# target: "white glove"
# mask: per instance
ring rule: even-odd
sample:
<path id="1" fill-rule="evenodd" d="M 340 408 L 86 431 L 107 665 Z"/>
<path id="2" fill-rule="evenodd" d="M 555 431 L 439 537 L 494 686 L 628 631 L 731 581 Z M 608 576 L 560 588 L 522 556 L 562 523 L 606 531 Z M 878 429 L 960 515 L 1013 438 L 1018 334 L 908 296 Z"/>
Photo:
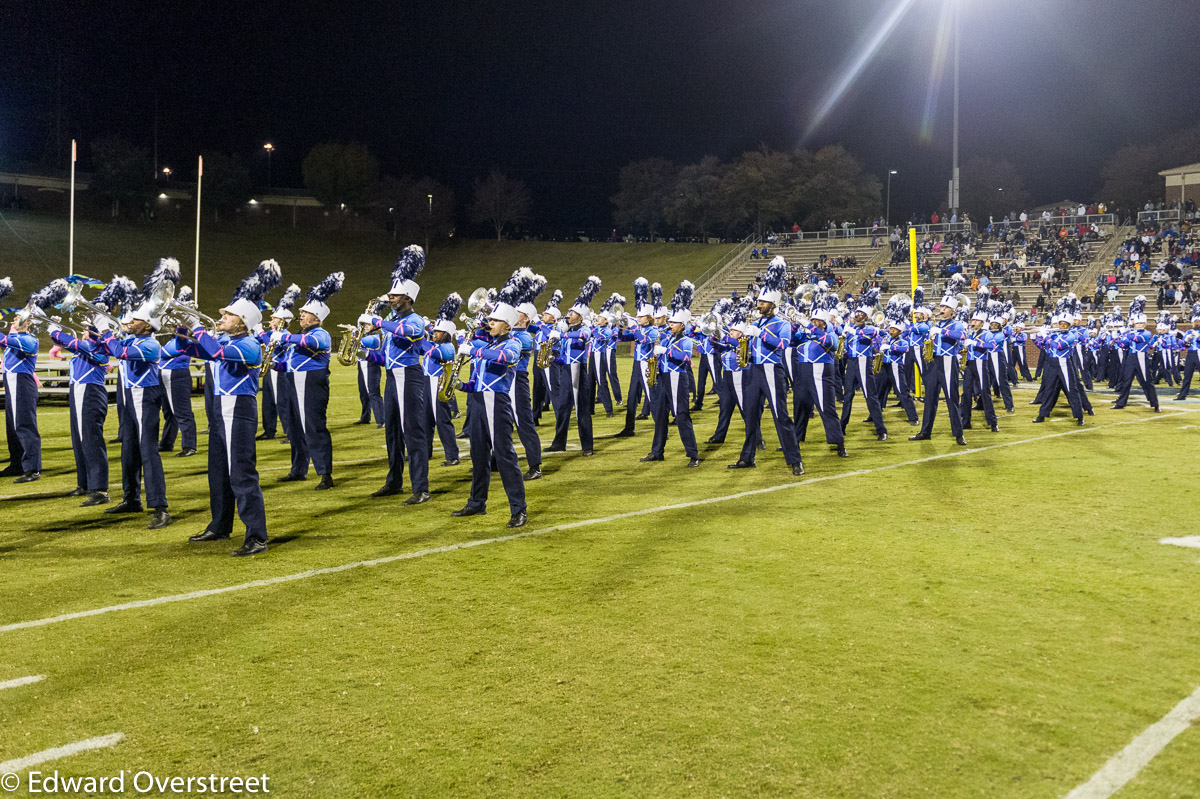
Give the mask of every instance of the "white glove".
<path id="1" fill-rule="evenodd" d="M 747 328 L 747 335 L 752 338 L 756 338 L 761 334 L 761 330 L 757 325 L 752 325 Z"/>
<path id="2" fill-rule="evenodd" d="M 61 332 L 62 329 L 61 326 L 55 323 L 51 322 L 47 327 L 48 334 L 52 334 L 57 332 Z"/>
<path id="3" fill-rule="evenodd" d="M 470 342 L 465 342 L 460 344 L 457 351 L 458 355 L 467 356 L 472 356 L 472 348 Z"/>
<path id="4" fill-rule="evenodd" d="M 656 345 L 653 350 L 653 353 L 657 356 L 664 355 L 667 351 L 667 347 L 660 345 Z"/>
<path id="5" fill-rule="evenodd" d="M 548 335 L 548 339 L 554 341 L 558 341 L 561 337 L 561 332 L 557 329 L 555 329 L 550 331 Z"/>
<path id="6" fill-rule="evenodd" d="M 361 325 L 374 326 L 378 326 L 378 317 L 365 313 L 358 317 L 357 323 Z"/>
<path id="7" fill-rule="evenodd" d="M 271 334 L 270 339 L 271 343 L 278 345 L 282 343 L 284 334 L 282 331 L 276 331 Z"/>
<path id="8" fill-rule="evenodd" d="M 555 325 L 557 332 L 564 333 L 568 331 L 569 327 L 566 321 L 560 321 Z"/>
<path id="9" fill-rule="evenodd" d="M 94 326 L 100 334 L 107 331 L 114 330 L 114 323 L 106 317 L 98 316 L 94 321 Z"/>

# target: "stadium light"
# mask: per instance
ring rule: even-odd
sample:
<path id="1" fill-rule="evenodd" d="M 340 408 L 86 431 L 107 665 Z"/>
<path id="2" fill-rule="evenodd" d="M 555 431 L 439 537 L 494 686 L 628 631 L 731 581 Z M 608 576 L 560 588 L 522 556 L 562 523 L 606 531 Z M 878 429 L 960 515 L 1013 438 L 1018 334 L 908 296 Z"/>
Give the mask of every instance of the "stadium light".
<path id="1" fill-rule="evenodd" d="M 272 185 L 271 166 L 271 157 L 275 148 L 272 142 L 268 142 L 263 145 L 263 149 L 267 152 L 268 168 L 268 182 L 267 180 L 268 189 L 270 189 Z"/>
<path id="2" fill-rule="evenodd" d="M 889 231 L 890 236 L 890 192 L 891 176 L 898 174 L 898 170 L 890 170 L 888 175 L 887 186 L 887 201 L 885 215 L 885 225 Z"/>

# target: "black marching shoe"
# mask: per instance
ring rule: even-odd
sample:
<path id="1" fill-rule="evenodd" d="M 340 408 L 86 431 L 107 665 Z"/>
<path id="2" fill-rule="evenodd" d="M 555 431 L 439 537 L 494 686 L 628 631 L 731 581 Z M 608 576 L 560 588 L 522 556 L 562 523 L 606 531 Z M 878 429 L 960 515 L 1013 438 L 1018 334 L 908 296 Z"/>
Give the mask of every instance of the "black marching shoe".
<path id="1" fill-rule="evenodd" d="M 486 515 L 486 510 L 482 508 L 476 508 L 468 505 L 458 510 L 451 512 L 451 517 L 466 517 L 478 515 Z"/>
<path id="2" fill-rule="evenodd" d="M 87 500 L 81 503 L 80 507 L 89 507 L 98 505 L 107 504 L 111 501 L 108 492 L 95 491 L 97 492 L 91 492 Z"/>
<path id="3" fill-rule="evenodd" d="M 990 428 L 991 432 L 996 433 L 1000 432 L 999 431 L 998 424 L 994 424 L 990 426 Z"/>
<path id="4" fill-rule="evenodd" d="M 701 462 L 699 458 L 693 458 L 689 460 L 686 468 L 695 468 L 699 467 Z"/>
<path id="5" fill-rule="evenodd" d="M 165 506 L 161 506 L 154 509 L 151 520 L 146 529 L 154 530 L 162 529 L 171 524 L 172 520 Z"/>
<path id="6" fill-rule="evenodd" d="M 361 418 L 351 424 L 356 425 L 364 425 L 370 423 L 370 419 L 363 419 Z"/>
<path id="7" fill-rule="evenodd" d="M 200 534 L 190 536 L 188 542 L 204 542 L 222 540 L 227 540 L 231 537 L 229 533 L 220 533 L 207 529 Z"/>
<path id="8" fill-rule="evenodd" d="M 197 454 L 197 450 L 193 448 L 184 448 L 175 456 L 178 458 L 190 457 Z"/>
<path id="9" fill-rule="evenodd" d="M 962 446 L 966 446 L 965 438 L 960 434 L 955 440 L 958 445 Z"/>
<path id="10" fill-rule="evenodd" d="M 663 461 L 665 457 L 661 456 L 656 456 L 649 454 L 640 459 L 640 462 L 646 462 Z"/>
<path id="11" fill-rule="evenodd" d="M 1156 406 L 1153 407 L 1153 412 L 1156 413 L 1161 413 L 1161 411 L 1160 407 Z"/>
<path id="12" fill-rule="evenodd" d="M 907 440 L 913 441 L 917 441 L 930 440 L 930 435 L 926 434 L 919 433 L 916 435 L 912 436 Z"/>
<path id="13" fill-rule="evenodd" d="M 511 517 L 509 521 L 506 525 L 506 528 L 516 528 L 523 527 L 527 522 L 527 515 L 526 511 L 521 511 Z"/>
<path id="14" fill-rule="evenodd" d="M 461 462 L 459 458 L 445 459 L 440 465 L 443 467 L 459 466 Z"/>
<path id="15" fill-rule="evenodd" d="M 76 497 L 87 496 L 89 493 L 87 489 L 81 486 L 80 486 L 65 496 L 71 498 Z"/>
<path id="16" fill-rule="evenodd" d="M 634 430 L 624 429 L 623 430 L 614 435 L 615 438 L 634 437 Z"/>
<path id="17" fill-rule="evenodd" d="M 1186 400 L 1186 396 L 1181 395 L 1179 396 L 1174 397 L 1173 401 L 1182 401 Z"/>
<path id="18" fill-rule="evenodd" d="M 34 482 L 40 480 L 40 471 L 30 471 L 25 473 L 20 477 L 13 482 L 19 484 Z"/>
<path id="19" fill-rule="evenodd" d="M 371 494 L 369 495 L 372 497 L 384 497 L 396 495 L 401 493 L 403 489 L 387 485 L 385 485 Z"/>
<path id="20" fill-rule="evenodd" d="M 973 429 L 972 424 L 968 423 L 962 425 L 962 429 L 965 430 L 969 430 Z"/>
<path id="21" fill-rule="evenodd" d="M 735 464 L 730 464 L 726 467 L 729 469 L 741 469 L 756 468 L 756 462 L 748 462 L 739 459 Z"/>
<path id="22" fill-rule="evenodd" d="M 275 438 L 275 434 L 268 434 L 264 432 L 256 436 L 255 440 L 258 441 L 271 440 Z"/>
<path id="23" fill-rule="evenodd" d="M 278 440 L 283 445 L 290 445 L 290 440 L 286 436 Z"/>
<path id="24" fill-rule="evenodd" d="M 123 499 L 120 503 L 110 508 L 105 509 L 105 513 L 113 514 L 132 513 L 139 513 L 143 511 L 143 507 L 140 502 L 127 499 Z"/>
<path id="25" fill-rule="evenodd" d="M 1093 416 L 1095 415 L 1093 409 L 1089 408 L 1086 412 L 1088 416 Z"/>
<path id="26" fill-rule="evenodd" d="M 425 503 L 431 499 L 431 494 L 427 492 L 420 492 L 418 493 L 414 493 L 401 504 L 406 505 L 417 505 Z"/>
<path id="27" fill-rule="evenodd" d="M 844 444 L 838 444 L 837 447 L 837 456 L 843 458 L 847 458 L 848 454 Z"/>
<path id="28" fill-rule="evenodd" d="M 1082 416 L 1077 418 L 1077 426 L 1084 426 L 1085 424 L 1084 419 Z"/>
<path id="29" fill-rule="evenodd" d="M 17 477 L 23 475 L 23 471 L 18 465 L 10 465 L 0 472 L 0 477 Z"/>
<path id="30" fill-rule="evenodd" d="M 469 435 L 468 431 L 464 430 L 464 431 L 456 435 L 454 439 L 459 440 L 468 439 Z"/>
<path id="31" fill-rule="evenodd" d="M 319 483 L 313 489 L 319 491 L 332 489 L 334 485 L 331 474 L 326 474 L 321 476 Z"/>
<path id="32" fill-rule="evenodd" d="M 281 477 L 277 478 L 277 482 L 283 483 L 301 481 L 307 481 L 307 475 L 296 475 L 290 473 Z"/>
<path id="33" fill-rule="evenodd" d="M 1043 423 L 1046 421 L 1046 417 L 1042 416 L 1038 416 L 1032 423 Z"/>
<path id="34" fill-rule="evenodd" d="M 238 549 L 232 552 L 230 556 L 237 557 L 244 557 L 257 555 L 266 552 L 268 548 L 266 543 L 258 540 L 248 540 Z"/>
<path id="35" fill-rule="evenodd" d="M 723 444 L 725 439 L 716 439 L 715 437 L 711 437 L 703 443 L 710 444 Z"/>
<path id="36" fill-rule="evenodd" d="M 159 453 L 169 452 L 173 450 L 173 445 L 160 444 L 157 449 Z"/>
<path id="37" fill-rule="evenodd" d="M 886 432 L 880 432 L 877 437 L 877 441 L 884 442 L 888 440 L 888 436 Z"/>
<path id="38" fill-rule="evenodd" d="M 567 447 L 563 446 L 556 446 L 552 445 L 552 446 L 544 448 L 543 452 L 565 452 Z"/>
<path id="39" fill-rule="evenodd" d="M 539 467 L 531 467 L 524 473 L 523 477 L 526 482 L 540 479 L 543 475 Z"/>
<path id="40" fill-rule="evenodd" d="M 792 474 L 795 476 L 802 476 L 805 472 L 804 467 L 802 461 L 792 465 Z"/>
<path id="41" fill-rule="evenodd" d="M 594 456 L 594 451 L 591 449 L 586 449 L 581 452 L 581 456 L 586 458 Z"/>

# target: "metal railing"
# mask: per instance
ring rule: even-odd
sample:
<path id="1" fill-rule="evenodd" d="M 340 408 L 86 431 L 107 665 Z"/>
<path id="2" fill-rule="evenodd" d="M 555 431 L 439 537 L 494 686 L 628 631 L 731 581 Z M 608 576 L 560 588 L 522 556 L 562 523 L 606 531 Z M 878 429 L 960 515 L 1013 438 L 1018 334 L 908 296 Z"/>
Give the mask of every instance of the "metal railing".
<path id="1" fill-rule="evenodd" d="M 1177 209 L 1166 209 L 1162 210 L 1142 211 L 1137 214 L 1137 220 L 1139 223 L 1146 222 L 1177 222 L 1181 221 L 1181 212 Z"/>
<path id="2" fill-rule="evenodd" d="M 713 283 L 722 279 L 727 271 L 753 248 L 759 244 L 759 238 L 752 233 L 732 248 L 712 266 L 705 270 L 695 281 L 697 294 L 704 291 Z"/>

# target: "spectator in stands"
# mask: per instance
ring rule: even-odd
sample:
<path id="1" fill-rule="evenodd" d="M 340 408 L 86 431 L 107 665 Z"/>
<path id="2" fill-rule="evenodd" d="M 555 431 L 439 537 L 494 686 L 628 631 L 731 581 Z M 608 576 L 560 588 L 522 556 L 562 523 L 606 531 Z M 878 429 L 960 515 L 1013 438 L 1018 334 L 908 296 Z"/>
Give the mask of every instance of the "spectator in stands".
<path id="1" fill-rule="evenodd" d="M 759 259 L 759 251 L 757 248 L 753 248 L 750 255 L 750 260 L 755 260 Z"/>

